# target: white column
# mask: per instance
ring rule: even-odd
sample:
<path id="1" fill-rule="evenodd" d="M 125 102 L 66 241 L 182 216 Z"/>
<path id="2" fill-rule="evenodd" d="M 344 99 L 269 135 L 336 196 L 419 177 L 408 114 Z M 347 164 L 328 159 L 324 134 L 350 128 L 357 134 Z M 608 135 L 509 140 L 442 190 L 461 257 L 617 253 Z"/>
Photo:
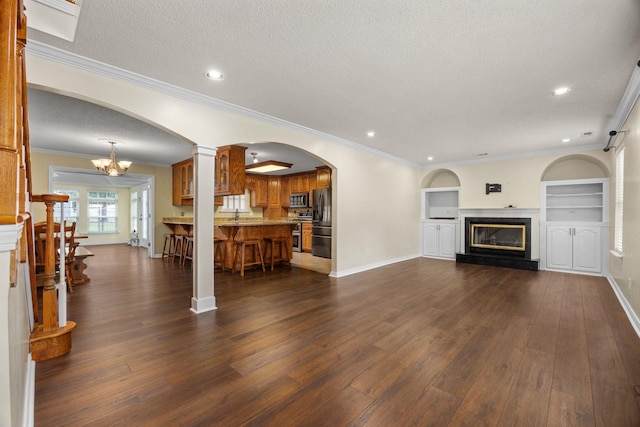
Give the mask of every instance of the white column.
<path id="1" fill-rule="evenodd" d="M 193 230 L 194 240 L 193 265 L 193 295 L 191 305 L 191 310 L 198 314 L 216 309 L 214 290 L 213 244 L 214 228 L 214 189 L 215 163 L 216 149 L 196 145 L 193 150 L 194 160 L 195 187 L 194 198 L 194 226 Z"/>

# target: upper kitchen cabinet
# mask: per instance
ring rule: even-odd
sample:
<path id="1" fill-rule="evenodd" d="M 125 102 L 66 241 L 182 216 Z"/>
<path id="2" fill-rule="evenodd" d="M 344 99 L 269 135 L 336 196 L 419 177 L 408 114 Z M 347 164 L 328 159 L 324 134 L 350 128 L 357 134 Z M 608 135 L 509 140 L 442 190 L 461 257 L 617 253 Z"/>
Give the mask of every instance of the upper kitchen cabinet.
<path id="1" fill-rule="evenodd" d="M 317 172 L 316 178 L 317 180 L 317 188 L 331 188 L 331 169 L 327 166 L 321 166 L 316 168 Z"/>
<path id="2" fill-rule="evenodd" d="M 290 189 L 291 194 L 302 193 L 309 193 L 309 173 L 303 173 L 301 174 L 290 175 Z"/>
<path id="3" fill-rule="evenodd" d="M 172 203 L 176 206 L 193 206 L 194 176 L 194 166 L 193 157 L 179 162 L 172 165 L 172 174 L 173 178 L 172 183 Z"/>
<path id="4" fill-rule="evenodd" d="M 266 176 L 259 175 L 247 173 L 246 175 L 245 184 L 246 189 L 250 191 L 250 205 L 252 208 L 261 207 L 268 207 L 268 181 Z"/>
<path id="5" fill-rule="evenodd" d="M 215 191 L 215 196 L 234 195 L 240 195 L 244 194 L 245 182 L 245 155 L 246 147 L 234 145 L 218 147 L 216 158 Z"/>
<path id="6" fill-rule="evenodd" d="M 292 177 L 282 176 L 280 182 L 280 187 L 281 193 L 280 197 L 281 201 L 281 206 L 289 208 L 290 203 L 290 196 L 293 192 L 291 188 L 292 188 L 292 184 L 293 180 Z"/>

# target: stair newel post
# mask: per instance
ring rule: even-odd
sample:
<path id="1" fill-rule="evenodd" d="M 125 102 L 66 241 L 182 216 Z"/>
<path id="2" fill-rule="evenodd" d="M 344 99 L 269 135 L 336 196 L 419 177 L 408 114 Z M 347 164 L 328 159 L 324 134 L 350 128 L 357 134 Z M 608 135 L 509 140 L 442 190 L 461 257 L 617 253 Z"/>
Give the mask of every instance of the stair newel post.
<path id="1" fill-rule="evenodd" d="M 33 330 L 31 335 L 30 346 L 33 360 L 37 362 L 59 356 L 70 351 L 71 347 L 71 333 L 76 326 L 75 322 L 66 320 L 66 295 L 61 298 L 61 302 L 65 302 L 65 309 L 61 313 L 64 317 L 64 324 L 60 324 L 58 316 L 58 291 L 55 281 L 55 270 L 56 254 L 55 241 L 54 206 L 57 202 L 62 203 L 68 201 L 68 195 L 54 194 L 32 195 L 32 202 L 43 202 L 46 207 L 46 219 L 44 269 L 44 277 L 42 323 Z M 61 223 L 60 233 L 64 233 L 64 227 Z M 66 288 L 62 288 L 61 292 L 66 292 Z"/>
<path id="2" fill-rule="evenodd" d="M 44 275 L 45 279 L 43 291 L 43 331 L 50 331 L 59 327 L 58 313 L 57 290 L 55 279 L 55 257 L 56 259 L 54 240 L 54 206 L 57 201 L 62 202 L 67 200 L 69 196 L 57 195 L 43 195 L 43 201 L 46 207 L 46 221 L 47 225 L 46 229 L 45 260 L 45 268 Z M 61 196 L 64 199 L 60 200 Z"/>

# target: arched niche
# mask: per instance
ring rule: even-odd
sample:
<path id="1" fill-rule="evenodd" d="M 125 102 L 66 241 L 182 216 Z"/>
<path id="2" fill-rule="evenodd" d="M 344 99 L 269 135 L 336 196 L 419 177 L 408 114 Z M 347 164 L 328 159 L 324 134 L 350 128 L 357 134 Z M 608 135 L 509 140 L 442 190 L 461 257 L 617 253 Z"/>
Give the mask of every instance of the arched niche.
<path id="1" fill-rule="evenodd" d="M 460 181 L 458 177 L 455 173 L 450 170 L 446 169 L 437 169 L 430 172 L 424 177 L 422 181 L 421 188 L 435 188 L 456 187 L 460 187 Z"/>
<path id="2" fill-rule="evenodd" d="M 572 154 L 557 159 L 549 164 L 542 173 L 541 181 L 570 180 L 578 179 L 605 178 L 610 176 L 609 170 L 605 164 L 598 159 L 588 155 L 580 154 Z"/>

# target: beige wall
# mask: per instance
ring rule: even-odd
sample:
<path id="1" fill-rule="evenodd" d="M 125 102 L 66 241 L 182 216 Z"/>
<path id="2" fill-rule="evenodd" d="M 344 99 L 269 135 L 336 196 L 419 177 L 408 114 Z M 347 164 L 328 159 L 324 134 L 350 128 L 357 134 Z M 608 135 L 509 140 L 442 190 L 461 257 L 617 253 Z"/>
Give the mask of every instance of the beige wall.
<path id="1" fill-rule="evenodd" d="M 625 134 L 620 134 L 615 141 L 615 145 L 624 145 L 625 159 L 623 229 L 623 258 L 610 256 L 609 272 L 612 277 L 637 317 L 640 313 L 640 105 L 636 104 L 625 124 L 621 129 L 630 131 Z M 609 150 L 610 170 L 615 170 L 616 150 Z M 612 179 L 611 192 L 615 194 L 615 179 Z M 614 229 L 612 225 L 611 232 L 612 237 Z M 612 205 L 615 199 L 611 197 Z"/>
<path id="2" fill-rule="evenodd" d="M 171 167 L 153 166 L 133 164 L 128 173 L 153 176 L 155 184 L 154 203 L 153 207 L 155 214 L 154 224 L 151 230 L 154 234 L 154 253 L 158 254 L 162 252 L 163 235 L 171 230 L 161 222 L 163 217 L 180 216 L 180 207 L 172 207 L 172 180 Z M 32 166 L 33 194 L 44 194 L 49 192 L 49 166 L 55 166 L 91 170 L 90 160 L 86 158 L 56 155 L 37 152 L 32 152 Z M 119 191 L 119 213 L 124 222 L 119 222 L 119 235 L 109 235 L 91 236 L 87 239 L 83 239 L 82 245 L 118 243 L 126 243 L 129 238 L 129 217 L 130 193 L 128 188 L 113 188 Z M 44 207 L 40 204 L 34 204 L 33 212 L 35 221 L 40 221 L 45 219 Z M 79 232 L 86 232 L 81 222 L 79 226 Z M 83 190 L 90 188 L 82 185 Z M 184 210 L 191 211 L 190 207 Z"/>
<path id="3" fill-rule="evenodd" d="M 478 208 L 503 208 L 510 205 L 519 208 L 540 208 L 540 184 L 543 176 L 548 168 L 559 161 L 561 172 L 555 172 L 554 177 L 565 179 L 577 179 L 591 177 L 603 177 L 602 169 L 592 166 L 595 163 L 609 163 L 608 157 L 601 149 L 582 153 L 578 157 L 574 154 L 567 155 L 561 154 L 475 163 L 452 166 L 447 168 L 457 176 L 460 182 L 459 207 L 467 209 Z M 485 187 L 486 183 L 501 184 L 502 192 L 486 194 Z M 423 188 L 430 184 L 433 170 L 426 170 L 421 181 Z"/>

